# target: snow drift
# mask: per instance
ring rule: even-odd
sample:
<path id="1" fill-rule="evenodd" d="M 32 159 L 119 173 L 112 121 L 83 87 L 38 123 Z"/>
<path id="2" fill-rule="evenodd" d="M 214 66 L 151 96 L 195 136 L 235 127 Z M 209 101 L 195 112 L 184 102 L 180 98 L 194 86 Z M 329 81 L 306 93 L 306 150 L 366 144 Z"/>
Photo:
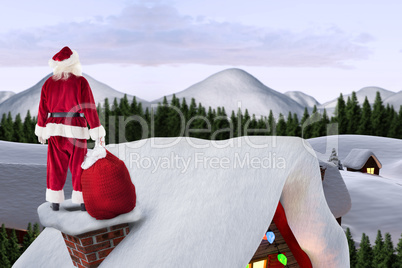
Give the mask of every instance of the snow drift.
<path id="1" fill-rule="evenodd" d="M 99 267 L 235 267 L 244 268 L 255 252 L 274 215 L 279 200 L 282 202 L 290 226 L 300 245 L 309 256 L 314 267 L 349 267 L 348 250 L 346 238 L 342 229 L 337 223 L 325 200 L 320 174 L 318 161 L 311 147 L 300 138 L 282 137 L 244 137 L 215 142 L 190 138 L 168 138 L 150 139 L 137 142 L 108 146 L 107 149 L 125 162 L 137 191 L 137 207 L 142 211 L 143 219 L 130 225 L 130 233 Z M 66 249 L 61 246 L 64 242 L 61 235 L 52 228 L 46 228 L 16 263 L 15 267 L 56 267 L 71 267 L 72 263 Z"/>

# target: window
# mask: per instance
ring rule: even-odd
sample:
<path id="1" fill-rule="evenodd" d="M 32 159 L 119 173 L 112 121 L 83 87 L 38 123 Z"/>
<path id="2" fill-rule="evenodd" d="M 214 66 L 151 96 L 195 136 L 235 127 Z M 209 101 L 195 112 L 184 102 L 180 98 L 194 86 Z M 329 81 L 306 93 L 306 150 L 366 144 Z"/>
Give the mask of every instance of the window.
<path id="1" fill-rule="evenodd" d="M 367 173 L 372 174 L 374 174 L 374 168 L 367 168 Z"/>

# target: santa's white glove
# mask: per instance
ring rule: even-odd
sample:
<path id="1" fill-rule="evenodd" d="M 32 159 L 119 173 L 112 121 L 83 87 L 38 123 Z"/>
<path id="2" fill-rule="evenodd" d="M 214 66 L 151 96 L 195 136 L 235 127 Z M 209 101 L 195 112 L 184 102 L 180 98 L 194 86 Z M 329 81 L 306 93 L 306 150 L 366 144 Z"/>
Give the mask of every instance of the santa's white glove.
<path id="1" fill-rule="evenodd" d="M 104 137 L 99 137 L 101 138 L 96 139 L 95 143 L 95 147 L 105 147 L 105 142 Z"/>
<path id="2" fill-rule="evenodd" d="M 46 139 L 41 138 L 43 137 L 38 137 L 38 141 L 42 144 L 46 144 Z"/>

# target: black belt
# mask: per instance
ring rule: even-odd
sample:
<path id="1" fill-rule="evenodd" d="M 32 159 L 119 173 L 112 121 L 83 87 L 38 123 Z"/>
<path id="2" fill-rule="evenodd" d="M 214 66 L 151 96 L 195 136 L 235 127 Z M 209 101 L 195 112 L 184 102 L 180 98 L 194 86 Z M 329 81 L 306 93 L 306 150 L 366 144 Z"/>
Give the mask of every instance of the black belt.
<path id="1" fill-rule="evenodd" d="M 84 117 L 84 114 L 82 113 L 74 113 L 64 112 L 60 112 L 58 113 L 50 113 L 50 117 L 54 117 L 58 118 L 63 117 Z"/>

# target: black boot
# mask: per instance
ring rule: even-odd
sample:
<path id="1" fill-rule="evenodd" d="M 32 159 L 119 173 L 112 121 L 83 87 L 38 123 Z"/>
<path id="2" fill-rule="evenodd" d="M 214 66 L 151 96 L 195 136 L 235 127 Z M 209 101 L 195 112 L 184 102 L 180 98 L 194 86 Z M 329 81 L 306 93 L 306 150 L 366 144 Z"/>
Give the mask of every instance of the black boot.
<path id="1" fill-rule="evenodd" d="M 81 211 L 86 211 L 85 204 L 83 203 L 81 203 Z"/>
<path id="2" fill-rule="evenodd" d="M 52 203 L 51 207 L 53 211 L 59 211 L 59 203 Z"/>

